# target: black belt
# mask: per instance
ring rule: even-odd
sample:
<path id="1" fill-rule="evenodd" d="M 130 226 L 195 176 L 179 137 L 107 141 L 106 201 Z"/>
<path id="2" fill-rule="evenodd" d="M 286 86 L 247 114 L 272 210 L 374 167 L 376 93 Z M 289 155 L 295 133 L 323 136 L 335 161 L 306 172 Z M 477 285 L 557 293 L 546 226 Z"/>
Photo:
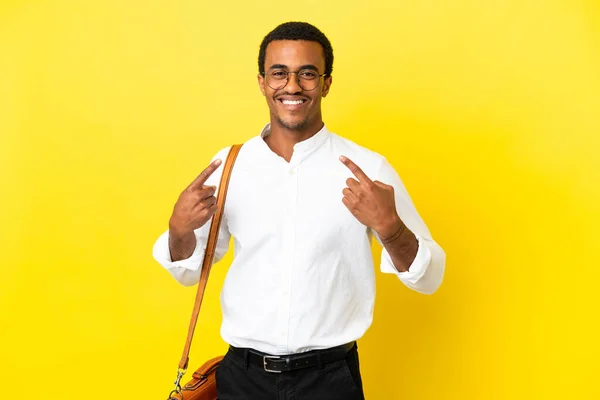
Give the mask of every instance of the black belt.
<path id="1" fill-rule="evenodd" d="M 230 350 L 238 357 L 244 360 L 247 358 L 248 363 L 256 365 L 262 368 L 267 372 L 278 373 L 319 366 L 320 367 L 324 364 L 342 360 L 346 358 L 348 352 L 353 349 L 356 343 L 352 342 L 347 344 L 327 349 L 310 351 L 305 353 L 278 356 L 266 354 L 252 349 L 238 348 L 230 346 Z"/>

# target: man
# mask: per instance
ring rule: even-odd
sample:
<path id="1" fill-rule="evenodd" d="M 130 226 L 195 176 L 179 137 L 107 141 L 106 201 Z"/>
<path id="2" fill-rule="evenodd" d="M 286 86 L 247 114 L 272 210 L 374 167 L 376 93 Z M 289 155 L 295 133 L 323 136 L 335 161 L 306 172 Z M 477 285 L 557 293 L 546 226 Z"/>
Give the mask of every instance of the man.
<path id="1" fill-rule="evenodd" d="M 332 82 L 333 51 L 329 40 L 315 27 L 307 23 L 291 22 L 280 25 L 265 37 L 260 47 L 258 83 L 270 109 L 270 121 L 260 134 L 245 143 L 237 159 L 231 179 L 214 262 L 223 257 L 233 235 L 235 256 L 224 283 L 221 295 L 223 318 L 221 336 L 231 347 L 217 371 L 217 384 L 220 400 L 236 399 L 263 400 L 274 399 L 349 400 L 364 399 L 356 343 L 371 324 L 375 291 L 374 269 L 370 245 L 373 235 L 383 246 L 380 271 L 396 275 L 407 287 L 423 293 L 433 293 L 441 284 L 445 263 L 445 253 L 434 241 L 413 205 L 399 177 L 385 158 L 330 132 L 324 125 L 321 112 L 321 101 L 329 92 Z M 198 281 L 211 218 L 216 210 L 215 190 L 220 178 L 228 148 L 218 153 L 211 164 L 180 195 L 169 222 L 169 230 L 158 239 L 154 248 L 154 257 L 183 285 L 193 285 Z"/>

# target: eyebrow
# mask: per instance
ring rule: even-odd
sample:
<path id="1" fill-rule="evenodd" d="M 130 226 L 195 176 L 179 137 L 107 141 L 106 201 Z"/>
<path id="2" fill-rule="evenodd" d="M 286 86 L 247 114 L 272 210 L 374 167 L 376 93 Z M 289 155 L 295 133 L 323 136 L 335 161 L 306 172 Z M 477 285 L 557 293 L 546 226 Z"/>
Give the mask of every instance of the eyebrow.
<path id="1" fill-rule="evenodd" d="M 315 66 L 311 64 L 307 64 L 299 67 L 298 70 L 302 70 L 306 69 L 316 71 L 314 72 L 319 72 L 318 68 Z M 276 69 L 289 69 L 288 66 L 281 64 L 273 64 L 269 69 L 269 70 Z"/>

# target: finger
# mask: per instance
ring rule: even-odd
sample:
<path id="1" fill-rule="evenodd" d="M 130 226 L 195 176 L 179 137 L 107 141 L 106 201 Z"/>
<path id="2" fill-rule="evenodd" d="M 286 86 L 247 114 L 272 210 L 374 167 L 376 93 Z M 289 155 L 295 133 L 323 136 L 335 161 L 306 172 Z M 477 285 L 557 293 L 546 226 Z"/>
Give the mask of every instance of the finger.
<path id="1" fill-rule="evenodd" d="M 359 182 L 372 183 L 372 182 L 367 175 L 363 172 L 361 168 L 356 165 L 353 161 L 344 156 L 340 156 L 340 161 L 349 168 L 352 173 L 358 178 Z"/>
<path id="2" fill-rule="evenodd" d="M 349 188 L 345 188 L 343 191 L 343 193 L 344 197 L 352 202 L 353 202 L 357 201 L 357 197 L 355 195 Z"/>
<path id="3" fill-rule="evenodd" d="M 216 191 L 216 186 L 204 186 L 198 193 L 199 198 L 200 200 L 204 200 L 214 195 Z"/>
<path id="4" fill-rule="evenodd" d="M 360 189 L 360 184 L 356 179 L 352 178 L 348 178 L 346 181 L 346 186 L 347 184 L 348 188 L 354 192 L 358 192 Z"/>
<path id="5" fill-rule="evenodd" d="M 349 211 L 353 214 L 354 214 L 354 206 L 352 202 L 345 197 L 341 199 L 343 203 Z"/>
<path id="6" fill-rule="evenodd" d="M 207 180 L 221 164 L 222 162 L 219 158 L 210 163 L 208 167 L 199 174 L 195 179 L 188 187 L 187 189 L 197 189 L 202 187 L 202 186 Z"/>
<path id="7" fill-rule="evenodd" d="M 212 216 L 213 215 L 217 212 L 218 208 L 218 204 L 216 203 L 211 206 L 203 210 L 203 212 L 207 214 L 208 216 Z"/>
<path id="8" fill-rule="evenodd" d="M 343 196 L 342 201 L 347 208 L 350 209 L 350 202 L 345 196 L 344 198 Z"/>
<path id="9" fill-rule="evenodd" d="M 198 218 L 202 220 L 206 221 L 216 213 L 218 209 L 218 203 L 216 203 L 206 208 L 200 209 L 197 212 Z"/>
<path id="10" fill-rule="evenodd" d="M 374 181 L 374 184 L 378 187 L 390 193 L 395 194 L 395 190 L 393 186 L 383 183 L 379 181 Z"/>
<path id="11" fill-rule="evenodd" d="M 217 202 L 216 197 L 213 196 L 201 201 L 199 204 L 200 210 L 201 210 L 212 207 Z"/>

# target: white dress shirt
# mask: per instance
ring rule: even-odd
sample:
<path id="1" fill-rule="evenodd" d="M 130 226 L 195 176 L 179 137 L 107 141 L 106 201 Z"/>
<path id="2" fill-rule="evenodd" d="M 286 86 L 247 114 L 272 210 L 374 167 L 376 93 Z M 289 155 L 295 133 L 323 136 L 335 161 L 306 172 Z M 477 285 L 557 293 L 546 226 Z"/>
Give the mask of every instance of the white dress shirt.
<path id="1" fill-rule="evenodd" d="M 439 287 L 443 278 L 446 254 L 433 240 L 429 231 L 417 212 L 399 176 L 384 157 L 330 132 L 325 126 L 314 136 L 295 145 L 290 163 L 270 150 L 263 138 L 271 132 L 268 124 L 260 134 L 245 143 L 239 154 L 231 176 L 225 209 L 216 249 L 215 262 L 219 261 L 228 250 L 230 238 L 234 236 L 234 259 L 228 271 L 220 297 L 223 316 L 221 335 L 226 342 L 237 347 L 250 347 L 270 354 L 281 355 L 337 346 L 361 338 L 372 322 L 375 293 L 374 263 L 372 258 L 371 241 L 373 236 L 379 241 L 377 234 L 359 222 L 342 203 L 342 191 L 352 173 L 339 159 L 342 154 L 355 162 L 371 179 L 394 186 L 397 211 L 402 220 L 418 238 L 418 253 L 408 272 L 398 272 L 384 247 L 380 267 L 382 272 L 396 275 L 405 286 L 422 293 L 431 294 Z M 159 237 L 154 246 L 153 256 L 182 285 L 195 285 L 198 281 L 211 221 L 195 231 L 197 246 L 189 259 L 172 262 L 168 244 L 168 231 Z M 218 186 L 229 147 L 215 155 L 224 161 L 205 184 Z"/>

